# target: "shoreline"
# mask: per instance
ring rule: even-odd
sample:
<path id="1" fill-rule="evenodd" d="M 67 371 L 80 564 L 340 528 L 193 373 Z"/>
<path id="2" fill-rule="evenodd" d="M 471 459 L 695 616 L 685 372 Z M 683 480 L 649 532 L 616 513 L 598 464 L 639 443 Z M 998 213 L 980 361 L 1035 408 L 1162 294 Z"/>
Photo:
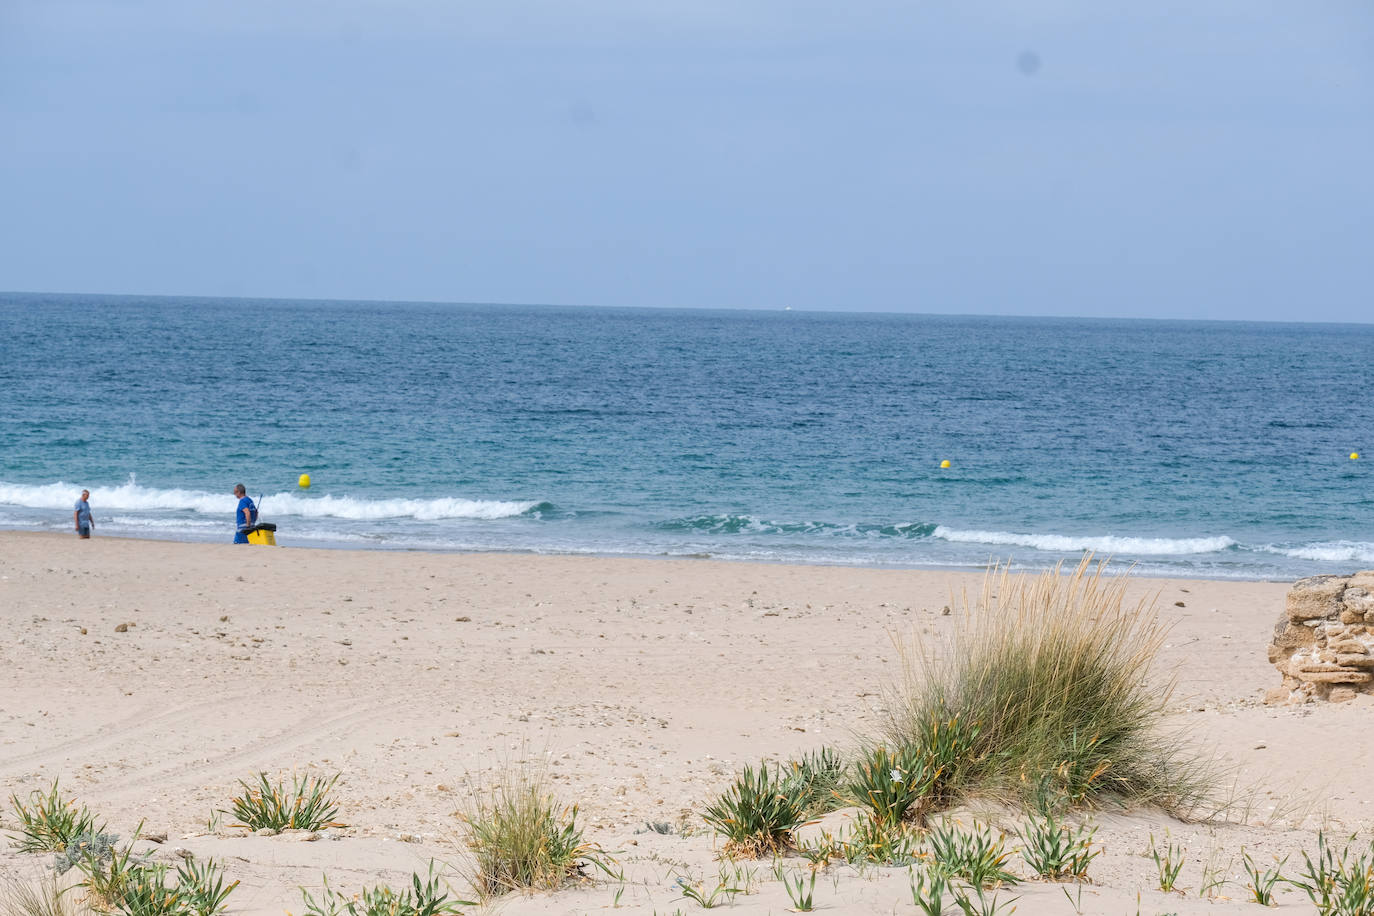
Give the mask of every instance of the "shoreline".
<path id="1" fill-rule="evenodd" d="M 383 882 L 398 886 L 429 859 L 462 861 L 455 811 L 496 766 L 525 754 L 541 759 L 563 804 L 577 804 L 587 838 L 617 852 L 633 880 L 622 905 L 633 914 L 684 908 L 669 868 L 710 881 L 719 849 L 699 814 L 745 764 L 778 761 L 828 745 L 845 748 L 880 729 L 887 690 L 901 667 L 895 643 L 915 634 L 940 646 L 960 614 L 959 590 L 977 594 L 983 574 L 664 559 L 369 551 L 241 549 L 235 545 L 3 532 L 0 537 L 0 681 L 7 701 L 0 717 L 0 797 L 59 784 L 127 837 L 138 823 L 173 837 L 153 854 L 171 857 L 174 845 L 230 862 L 230 878 L 243 881 L 229 914 L 300 912 L 299 886 L 318 887 L 322 873 L 343 890 Z M 1131 912 L 1138 891 L 1155 911 L 1210 912 L 1214 902 L 1151 891 L 1145 838 L 1171 832 L 1200 861 L 1212 846 L 1268 856 L 1310 847 L 1316 823 L 1369 830 L 1374 820 L 1358 782 L 1335 775 L 1374 751 L 1366 703 L 1267 708 L 1262 694 L 1279 682 L 1264 649 L 1289 587 L 1283 583 L 1132 578 L 1126 601 L 1153 596 L 1155 613 L 1171 628 L 1153 676 L 1179 679 L 1168 721 L 1239 780 L 1237 794 L 1255 810 L 1250 822 L 1192 826 L 1149 811 L 1096 814 L 1106 849 L 1083 896 L 1088 912 Z M 255 772 L 342 774 L 336 790 L 346 828 L 337 843 L 245 835 L 208 822 Z M 818 903 L 845 912 L 883 914 L 908 896 L 904 869 L 880 869 L 876 878 L 840 873 L 817 888 Z M 547 914 L 601 910 L 615 891 L 604 884 L 503 902 L 502 912 Z M 780 886 L 770 879 L 757 894 L 738 896 L 731 910 L 760 916 L 787 908 Z M 1018 913 L 1063 913 L 1059 887 L 1022 885 Z M 0 875 L 31 875 L 49 860 L 3 849 Z M 647 821 L 673 824 L 673 835 L 636 833 Z"/>
<path id="2" fill-rule="evenodd" d="M 547 550 L 507 548 L 446 550 L 432 547 L 390 546 L 365 547 L 311 543 L 298 545 L 278 544 L 276 548 L 291 551 L 350 552 L 364 555 L 389 553 L 440 556 L 564 557 L 612 561 L 619 560 L 646 560 L 712 562 L 731 564 L 874 571 L 923 572 L 982 576 L 994 563 L 1015 561 L 1015 554 L 1002 558 L 991 558 L 987 565 L 952 566 L 935 564 L 923 565 L 880 564 L 860 565 L 840 562 L 796 561 L 750 557 L 734 557 L 705 553 L 686 553 L 678 554 L 606 553 L 593 551 Z M 1129 573 L 1135 578 L 1165 582 L 1181 581 L 1291 584 L 1296 578 L 1228 577 L 1197 575 L 1166 576 L 1152 573 L 1146 574 Z M 181 540 L 135 534 L 102 534 L 97 531 L 91 539 L 211 546 L 230 542 L 217 540 Z M 53 531 L 37 531 L 0 528 L 0 541 L 9 536 L 62 539 L 70 535 Z M 1107 559 L 1113 570 L 1133 568 L 1139 561 L 1130 564 L 1094 553 L 1094 559 Z M 1041 566 L 1013 566 L 1013 572 L 1030 574 L 1051 569 L 1053 565 Z M 1054 561 L 1066 567 L 1076 565 L 1080 558 L 1075 556 Z M 1359 571 L 1359 564 L 1354 564 L 1344 574 Z"/>

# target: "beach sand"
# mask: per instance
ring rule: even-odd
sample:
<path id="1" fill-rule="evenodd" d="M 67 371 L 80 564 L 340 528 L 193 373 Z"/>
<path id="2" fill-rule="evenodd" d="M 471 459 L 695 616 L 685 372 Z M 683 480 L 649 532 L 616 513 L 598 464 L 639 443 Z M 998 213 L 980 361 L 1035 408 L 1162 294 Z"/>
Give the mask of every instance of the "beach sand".
<path id="1" fill-rule="evenodd" d="M 458 817 L 470 787 L 519 756 L 542 758 L 564 801 L 576 804 L 588 838 L 615 852 L 627 879 L 504 900 L 502 913 L 573 914 L 619 908 L 628 914 L 699 910 L 674 887 L 679 875 L 716 885 L 718 845 L 699 819 L 703 805 L 728 785 L 739 767 L 873 734 L 899 663 L 892 639 L 917 628 L 933 639 L 951 627 L 960 606 L 950 593 L 979 587 L 982 574 L 726 563 L 700 560 L 279 549 L 0 532 L 0 792 L 26 794 L 55 780 L 121 832 L 167 833 L 153 854 L 172 861 L 178 848 L 220 859 L 240 886 L 229 899 L 230 913 L 302 913 L 300 887 L 318 887 L 325 872 L 336 889 L 406 881 L 431 860 L 462 864 Z M 1197 897 L 1207 863 L 1233 881 L 1216 892 L 1232 912 L 1269 912 L 1246 900 L 1239 854 L 1243 845 L 1258 862 L 1313 846 L 1319 824 L 1345 835 L 1374 826 L 1360 771 L 1374 747 L 1368 703 L 1267 708 L 1262 696 L 1279 681 L 1264 652 L 1289 583 L 1135 579 L 1128 595 L 1150 594 L 1171 630 L 1159 670 L 1179 676 L 1171 723 L 1188 728 L 1191 742 L 1228 768 L 1246 810 L 1212 823 L 1181 823 L 1152 811 L 1097 814 L 1102 853 L 1078 902 L 1085 913 L 1213 912 L 1218 902 Z M 259 771 L 342 773 L 335 791 L 348 827 L 309 843 L 299 835 L 243 836 L 225 815 L 214 832 L 208 822 Z M 822 875 L 815 889 L 818 908 L 837 913 L 912 912 L 906 869 L 840 867 Z M 1161 894 L 1146 847 L 1166 835 L 1188 850 L 1178 894 Z M 792 904 L 764 862 L 749 893 L 734 897 L 732 913 L 782 913 Z M 1018 914 L 1074 912 L 1059 885 L 1028 883 L 1015 888 Z M 0 874 L 35 876 L 51 858 L 0 851 Z M 1279 911 L 1310 912 L 1303 896 L 1290 888 Z M 640 832 L 647 821 L 671 821 L 679 833 Z"/>

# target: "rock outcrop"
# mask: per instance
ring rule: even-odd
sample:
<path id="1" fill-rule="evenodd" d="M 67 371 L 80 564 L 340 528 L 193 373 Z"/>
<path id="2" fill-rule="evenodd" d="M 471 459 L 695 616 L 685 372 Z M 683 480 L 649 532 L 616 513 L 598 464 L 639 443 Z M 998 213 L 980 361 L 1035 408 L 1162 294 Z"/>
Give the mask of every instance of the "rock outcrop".
<path id="1" fill-rule="evenodd" d="M 1326 575 L 1302 579 L 1294 583 L 1287 596 L 1286 607 L 1275 628 L 1267 656 L 1283 676 L 1283 686 L 1270 692 L 1268 702 L 1300 702 L 1310 699 L 1349 700 L 1362 693 L 1374 693 L 1374 570 L 1348 576 Z"/>

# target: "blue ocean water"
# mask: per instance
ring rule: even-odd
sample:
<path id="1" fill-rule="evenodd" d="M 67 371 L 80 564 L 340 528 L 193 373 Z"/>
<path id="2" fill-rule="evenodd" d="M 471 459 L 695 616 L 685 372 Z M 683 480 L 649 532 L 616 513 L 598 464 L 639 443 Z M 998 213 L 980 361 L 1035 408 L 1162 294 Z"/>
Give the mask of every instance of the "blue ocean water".
<path id="1" fill-rule="evenodd" d="M 1374 451 L 1374 326 L 967 317 L 841 313 L 686 311 L 11 294 L 0 295 L 0 529 L 68 531 L 78 490 L 89 487 L 98 534 L 221 541 L 232 538 L 233 483 L 244 482 L 285 545 L 687 556 L 912 567 L 975 567 L 995 556 L 1032 569 L 1094 549 L 1158 575 L 1278 579 L 1374 566 L 1374 455 L 1351 461 L 1350 452 Z M 314 478 L 308 492 L 295 486 L 302 472 Z"/>

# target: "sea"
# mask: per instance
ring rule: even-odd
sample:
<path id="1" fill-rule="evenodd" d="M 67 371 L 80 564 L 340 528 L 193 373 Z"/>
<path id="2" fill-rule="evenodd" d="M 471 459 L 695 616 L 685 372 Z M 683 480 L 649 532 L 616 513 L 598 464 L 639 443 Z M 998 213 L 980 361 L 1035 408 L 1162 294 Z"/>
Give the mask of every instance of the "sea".
<path id="1" fill-rule="evenodd" d="M 72 532 L 72 502 L 88 488 L 98 536 L 224 542 L 233 539 L 234 484 L 244 483 L 284 547 L 677 557 L 873 567 L 975 569 L 993 560 L 1035 570 L 1092 553 L 1147 575 L 1261 580 L 1374 568 L 1374 325 L 995 317 L 774 310 L 690 310 L 0 293 L 0 530 Z"/>

